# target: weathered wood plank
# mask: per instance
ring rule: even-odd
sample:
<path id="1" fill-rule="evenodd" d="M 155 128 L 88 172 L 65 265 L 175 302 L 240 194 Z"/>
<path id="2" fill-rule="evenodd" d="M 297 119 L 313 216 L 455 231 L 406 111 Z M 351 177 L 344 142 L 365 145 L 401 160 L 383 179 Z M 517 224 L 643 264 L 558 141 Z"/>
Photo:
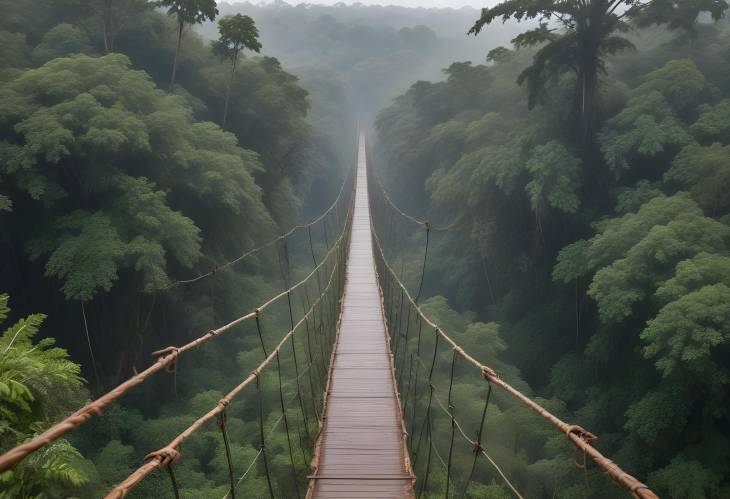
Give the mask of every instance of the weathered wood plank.
<path id="1" fill-rule="evenodd" d="M 324 425 L 319 444 L 319 453 L 312 485 L 313 497 L 323 499 L 346 498 L 413 498 L 412 483 L 407 465 L 398 402 L 392 376 L 392 366 L 386 335 L 372 252 L 364 141 L 360 137 L 355 208 L 339 338 L 334 357 Z"/>

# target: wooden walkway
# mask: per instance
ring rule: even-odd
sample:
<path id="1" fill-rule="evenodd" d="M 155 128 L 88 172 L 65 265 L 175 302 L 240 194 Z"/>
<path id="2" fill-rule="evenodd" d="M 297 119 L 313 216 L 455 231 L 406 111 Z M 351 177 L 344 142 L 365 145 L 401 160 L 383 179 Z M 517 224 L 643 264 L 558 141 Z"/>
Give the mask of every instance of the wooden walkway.
<path id="1" fill-rule="evenodd" d="M 413 498 L 412 483 L 404 440 L 404 431 L 400 415 L 400 406 L 393 379 L 393 366 L 387 339 L 371 244 L 371 235 L 364 138 L 360 136 L 358 156 L 356 198 L 346 282 L 338 341 L 331 370 L 324 423 L 314 463 L 315 474 L 311 477 L 310 494 L 315 498 Z"/>

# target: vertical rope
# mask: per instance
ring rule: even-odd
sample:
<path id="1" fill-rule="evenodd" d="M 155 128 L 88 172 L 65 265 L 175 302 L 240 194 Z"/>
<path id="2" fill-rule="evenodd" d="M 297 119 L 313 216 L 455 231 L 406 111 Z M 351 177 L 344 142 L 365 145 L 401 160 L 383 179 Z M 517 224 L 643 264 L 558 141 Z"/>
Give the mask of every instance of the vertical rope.
<path id="1" fill-rule="evenodd" d="M 405 333 L 404 340 L 404 352 L 402 358 L 405 359 L 408 351 L 409 332 L 410 328 L 411 311 L 411 307 L 410 303 L 407 303 L 408 308 L 407 309 L 408 311 L 407 316 Z M 404 359 L 401 363 L 405 363 Z M 398 366 L 395 367 L 398 369 Z"/>
<path id="2" fill-rule="evenodd" d="M 492 390 L 492 385 L 490 382 L 489 384 L 484 406 L 481 417 L 480 424 L 477 435 L 476 443 L 473 450 L 474 452 L 474 457 L 469 475 L 465 484 L 461 497 L 465 498 L 467 494 L 469 486 L 474 474 L 479 456 L 483 449 L 481 443 L 482 442 L 483 430 L 488 407 L 490 401 Z"/>
<path id="3" fill-rule="evenodd" d="M 414 384 L 413 397 L 413 401 L 412 406 L 413 408 L 411 422 L 411 432 L 409 432 L 410 441 L 409 444 L 409 448 L 411 448 L 413 444 L 413 439 L 412 432 L 415 427 L 415 422 L 417 405 L 416 404 L 417 400 L 418 386 L 420 370 L 416 369 L 416 376 Z M 420 362 L 421 335 L 423 322 L 419 315 L 418 317 L 417 315 L 419 324 L 417 340 L 416 352 L 416 356 Z"/>
<path id="4" fill-rule="evenodd" d="M 293 449 L 289 430 L 288 419 L 286 414 L 286 410 L 283 393 L 283 387 L 279 351 L 276 352 L 277 371 L 279 390 L 280 405 L 281 409 L 284 426 L 286 434 L 292 473 L 292 477 L 297 496 L 297 497 L 301 497 L 301 493 L 300 493 L 296 468 L 294 460 Z"/>
<path id="5" fill-rule="evenodd" d="M 95 357 L 91 343 L 84 303 L 82 300 L 81 307 L 83 322 L 85 330 L 87 343 L 88 346 L 93 369 L 97 383 L 97 388 L 102 389 L 101 379 L 98 371 L 96 362 Z"/>
<path id="6" fill-rule="evenodd" d="M 312 257 L 313 265 L 313 269 L 317 269 L 317 261 L 313 247 L 312 237 L 311 232 L 311 226 L 308 226 L 308 235 L 310 251 Z M 318 291 L 320 295 L 322 294 L 321 281 L 319 270 L 316 271 L 316 275 L 318 287 Z"/>
<path id="7" fill-rule="evenodd" d="M 420 281 L 418 291 L 414 300 L 417 304 L 421 296 L 422 291 L 424 283 L 428 252 L 431 227 L 431 225 L 428 221 L 424 223 L 426 229 L 425 238 L 425 247 L 422 268 Z"/>
<path id="8" fill-rule="evenodd" d="M 262 328 L 260 319 L 261 311 L 257 308 L 255 312 L 255 320 L 257 331 L 261 346 L 264 358 L 269 357 L 264 343 L 262 332 Z"/>
<path id="9" fill-rule="evenodd" d="M 425 418 L 424 417 L 424 422 L 419 435 L 419 440 L 417 446 L 417 450 L 421 449 L 420 448 L 424 430 L 427 421 L 431 422 L 430 421 L 430 417 L 431 409 L 432 405 L 433 393 L 434 388 L 432 382 L 432 377 L 435 365 L 440 337 L 437 335 L 435 340 L 434 347 L 434 351 L 433 355 L 430 369 L 429 374 L 427 379 L 427 383 L 429 387 L 429 395 Z M 418 456 L 417 454 L 414 460 L 414 467 Z M 428 454 L 430 455 L 430 449 Z"/>
<path id="10" fill-rule="evenodd" d="M 221 431 L 222 435 L 228 467 L 230 488 L 229 493 L 231 498 L 235 499 L 235 485 L 231 454 L 229 440 L 226 427 L 226 411 L 225 409 L 219 414 L 218 421 L 218 425 Z"/>
<path id="11" fill-rule="evenodd" d="M 180 499 L 179 488 L 174 469 L 172 464 L 168 464 L 166 467 L 170 478 L 173 491 L 175 499 Z"/>
<path id="12" fill-rule="evenodd" d="M 264 423 L 263 398 L 260 377 L 260 373 L 256 373 L 256 384 L 259 406 L 259 424 L 260 444 L 260 448 L 262 455 L 264 464 L 266 479 L 268 487 L 270 498 L 274 499 L 274 493 L 271 479 L 265 440 Z"/>
<path id="13" fill-rule="evenodd" d="M 296 382 L 297 388 L 297 396 L 299 403 L 303 420 L 305 434 L 308 443 L 311 443 L 311 438 L 309 432 L 309 425 L 303 400 L 299 376 L 299 369 L 296 350 L 295 339 L 292 335 L 291 341 L 294 365 L 295 367 Z M 291 302 L 290 296 L 290 292 L 287 292 L 287 298 L 289 306 L 289 311 L 291 330 L 294 330 L 294 325 Z"/>
<path id="14" fill-rule="evenodd" d="M 428 447 L 427 461 L 425 474 L 424 479 L 422 483 L 421 489 L 417 495 L 417 498 L 420 499 L 424 492 L 426 491 L 430 475 L 430 471 L 432 456 L 432 447 L 431 443 L 432 441 L 431 428 L 430 409 L 427 414 L 427 419 L 426 423 L 427 427 L 427 439 L 429 444 Z M 431 392 L 433 391 L 433 387 L 431 387 Z"/>
<path id="15" fill-rule="evenodd" d="M 451 430 L 449 450 L 447 464 L 447 474 L 445 498 L 448 499 L 451 479 L 451 473 L 453 449 L 456 425 L 454 414 L 454 407 L 452 401 L 452 392 L 455 368 L 457 356 L 456 350 L 453 350 L 448 395 L 448 408 L 451 421 Z"/>
<path id="16" fill-rule="evenodd" d="M 315 393 L 314 382 L 312 378 L 312 371 L 319 371 L 319 363 L 315 362 L 315 358 L 312 347 L 311 336 L 308 317 L 306 315 L 306 311 L 304 303 L 302 304 L 304 315 L 306 338 L 310 365 L 309 372 L 310 388 L 315 409 L 315 414 L 318 420 L 320 419 L 318 410 L 317 409 L 318 402 Z M 316 393 L 320 393 L 319 377 L 318 380 Z"/>

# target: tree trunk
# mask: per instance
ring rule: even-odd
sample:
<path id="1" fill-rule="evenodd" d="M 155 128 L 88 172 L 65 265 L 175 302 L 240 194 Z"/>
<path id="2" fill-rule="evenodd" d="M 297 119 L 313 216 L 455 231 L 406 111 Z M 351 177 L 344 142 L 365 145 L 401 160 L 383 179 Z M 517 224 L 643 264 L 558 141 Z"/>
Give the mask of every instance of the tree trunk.
<path id="1" fill-rule="evenodd" d="M 184 24 L 180 19 L 178 22 L 178 33 L 177 44 L 174 58 L 171 78 L 170 85 L 170 92 L 173 92 L 174 88 L 175 81 L 179 54 L 181 46 L 181 41 L 183 32 Z"/>
<path id="2" fill-rule="evenodd" d="M 236 69 L 237 62 L 238 58 L 239 50 L 235 48 L 234 52 L 231 72 L 226 91 L 223 115 L 222 122 L 222 130 L 225 130 L 227 118 L 229 103 L 230 95 Z"/>
<path id="3" fill-rule="evenodd" d="M 103 18 L 103 31 L 104 45 L 105 53 L 109 53 L 113 51 L 113 44 L 112 40 L 113 38 L 112 31 L 113 33 L 112 18 L 112 4 L 113 0 L 105 0 L 104 4 L 104 8 L 102 16 Z"/>
<path id="4" fill-rule="evenodd" d="M 598 65 L 597 60 L 591 58 L 588 60 L 583 61 L 577 73 L 578 79 L 577 83 L 578 89 L 577 95 L 578 99 L 577 106 L 580 115 L 580 119 L 583 133 L 583 139 L 586 144 L 592 141 L 597 128 L 599 102 L 598 83 Z"/>

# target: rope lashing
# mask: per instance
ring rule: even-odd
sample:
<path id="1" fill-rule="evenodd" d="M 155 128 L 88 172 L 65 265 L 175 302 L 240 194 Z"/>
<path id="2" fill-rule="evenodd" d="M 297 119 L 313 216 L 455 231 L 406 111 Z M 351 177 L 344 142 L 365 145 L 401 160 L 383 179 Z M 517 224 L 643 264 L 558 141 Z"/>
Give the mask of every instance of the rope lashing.
<path id="1" fill-rule="evenodd" d="M 594 441 L 596 436 L 576 425 L 569 425 L 558 418 L 505 381 L 492 369 L 480 363 L 460 347 L 453 339 L 428 317 L 423 312 L 417 302 L 410 294 L 387 259 L 379 236 L 375 227 L 371 221 L 374 251 L 379 274 L 389 286 L 399 287 L 423 321 L 434 330 L 437 339 L 442 338 L 452 347 L 454 352 L 478 369 L 490 386 L 494 385 L 502 389 L 537 413 L 565 434 L 576 447 L 581 450 L 618 483 L 640 499 L 656 499 L 657 496 L 632 476 L 626 473 L 592 446 L 590 442 Z M 483 455 L 501 472 L 491 458 L 482 450 Z M 430 410 L 433 391 L 431 387 L 427 412 Z M 418 458 L 421 436 L 416 449 L 414 463 Z M 514 493 L 519 497 L 519 493 L 513 489 Z M 421 435 L 425 432 L 422 426 Z M 424 480 L 428 479 L 427 475 Z"/>
<path id="2" fill-rule="evenodd" d="M 163 355 L 165 349 L 160 351 L 157 361 L 145 370 L 135 374 L 114 388 L 93 401 L 88 403 L 66 418 L 53 425 L 41 434 L 0 455 L 0 472 L 10 469 L 30 454 L 48 445 L 72 430 L 101 414 L 103 410 L 136 386 L 143 383 L 156 373 L 164 369 L 177 359 L 178 355 L 193 349 L 244 322 L 253 319 L 256 315 L 256 311 L 251 311 L 183 345 L 168 348 L 177 348 L 177 355 Z M 352 201 L 348 205 L 346 221 L 342 230 L 315 271 L 310 272 L 303 280 L 292 286 L 287 290 L 272 297 L 258 307 L 259 312 L 263 311 L 285 297 L 287 293 L 305 285 L 315 275 L 316 271 L 331 263 L 334 258 L 341 259 L 343 254 L 340 250 L 349 235 L 353 206 Z"/>
<path id="3" fill-rule="evenodd" d="M 301 331 L 304 321 L 313 314 L 317 307 L 321 307 L 329 293 L 341 293 L 341 288 L 335 285 L 337 273 L 342 271 L 342 264 L 332 267 L 327 284 L 320 295 L 307 312 L 281 340 L 276 346 L 251 374 L 225 396 L 223 400 L 230 402 L 250 384 L 257 383 L 259 390 L 259 396 L 261 398 L 259 377 L 265 368 L 274 360 L 277 353 L 281 352 L 288 341 L 293 341 L 297 332 Z M 134 471 L 128 478 L 113 489 L 107 497 L 112 498 L 124 497 L 127 493 L 160 466 L 160 461 L 152 460 Z M 179 449 L 180 445 L 211 419 L 216 417 L 226 408 L 220 401 L 215 407 L 199 418 L 169 443 L 165 448 Z M 265 450 L 266 439 L 264 436 L 261 454 L 266 464 L 268 461 Z M 299 380 L 302 374 L 298 372 L 296 384 L 300 385 Z M 301 397 L 301 390 L 297 390 L 297 395 Z"/>

